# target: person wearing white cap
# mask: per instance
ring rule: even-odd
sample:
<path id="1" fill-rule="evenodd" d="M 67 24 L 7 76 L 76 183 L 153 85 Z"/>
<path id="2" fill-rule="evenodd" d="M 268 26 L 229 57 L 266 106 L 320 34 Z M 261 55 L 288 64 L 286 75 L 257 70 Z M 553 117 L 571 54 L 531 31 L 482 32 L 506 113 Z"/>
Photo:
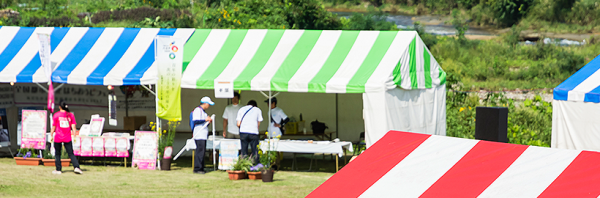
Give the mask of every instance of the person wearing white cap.
<path id="1" fill-rule="evenodd" d="M 205 96 L 200 101 L 201 104 L 193 110 L 192 117 L 193 127 L 192 132 L 193 130 L 193 138 L 196 144 L 196 151 L 194 161 L 194 167 L 193 172 L 199 174 L 204 174 L 204 158 L 206 147 L 206 142 L 208 135 L 208 127 L 201 127 L 207 122 L 211 124 L 212 120 L 205 111 L 211 106 L 215 104 L 209 97 Z"/>

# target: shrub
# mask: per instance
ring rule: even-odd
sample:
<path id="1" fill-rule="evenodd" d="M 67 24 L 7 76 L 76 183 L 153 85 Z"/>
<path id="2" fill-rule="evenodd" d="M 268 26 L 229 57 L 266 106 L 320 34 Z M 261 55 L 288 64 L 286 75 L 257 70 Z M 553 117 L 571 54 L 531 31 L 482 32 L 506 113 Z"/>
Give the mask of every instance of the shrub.
<path id="1" fill-rule="evenodd" d="M 533 0 L 490 0 L 486 3 L 488 3 L 498 20 L 499 25 L 506 27 L 511 26 L 518 22 L 526 13 L 533 3 Z"/>
<path id="2" fill-rule="evenodd" d="M 175 21 L 182 18 L 191 18 L 191 14 L 187 10 L 167 9 L 160 9 L 149 7 L 144 6 L 144 7 L 135 8 L 131 9 L 119 10 L 111 10 L 100 11 L 96 13 L 92 17 L 92 23 L 96 23 L 114 21 L 126 21 L 124 20 L 133 21 L 142 21 L 148 18 L 154 19 L 159 16 L 162 21 Z"/>

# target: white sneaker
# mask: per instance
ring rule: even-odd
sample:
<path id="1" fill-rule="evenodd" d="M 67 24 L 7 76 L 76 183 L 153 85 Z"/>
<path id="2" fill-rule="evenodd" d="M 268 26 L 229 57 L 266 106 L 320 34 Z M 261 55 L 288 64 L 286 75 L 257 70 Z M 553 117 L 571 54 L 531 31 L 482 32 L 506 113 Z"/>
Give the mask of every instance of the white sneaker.
<path id="1" fill-rule="evenodd" d="M 83 173 L 81 169 L 79 168 L 75 168 L 74 171 L 76 174 L 82 174 Z"/>
<path id="2" fill-rule="evenodd" d="M 59 175 L 63 173 L 60 171 L 54 170 L 53 169 L 52 174 Z"/>

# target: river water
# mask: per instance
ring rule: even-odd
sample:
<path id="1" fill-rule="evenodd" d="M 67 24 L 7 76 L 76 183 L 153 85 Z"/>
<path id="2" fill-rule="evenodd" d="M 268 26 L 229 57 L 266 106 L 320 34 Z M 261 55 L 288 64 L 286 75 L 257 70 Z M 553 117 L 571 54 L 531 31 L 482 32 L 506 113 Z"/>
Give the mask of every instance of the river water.
<path id="1" fill-rule="evenodd" d="M 397 15 L 391 15 L 391 14 L 387 16 L 386 20 L 395 23 L 399 29 L 414 29 L 413 23 L 416 21 L 420 21 L 424 24 L 426 24 L 424 27 L 425 32 L 435 35 L 447 36 L 452 35 L 456 35 L 456 29 L 452 25 L 448 24 L 444 24 L 439 17 L 431 16 L 419 16 Z M 546 38 L 542 41 L 546 44 L 553 44 L 561 46 L 580 45 L 584 45 L 586 42 L 582 42 L 559 38 L 553 39 Z M 496 36 L 498 35 L 490 30 L 479 28 L 473 27 L 469 27 L 465 34 L 468 35 Z M 332 12 L 341 17 L 349 18 L 353 13 L 351 12 Z M 531 45 L 537 43 L 534 41 L 524 41 L 520 43 L 526 45 Z"/>
<path id="2" fill-rule="evenodd" d="M 394 22 L 399 29 L 413 29 L 414 18 L 420 18 L 416 21 L 426 21 L 425 32 L 436 35 L 456 35 L 456 29 L 452 25 L 446 24 L 442 22 L 435 22 L 440 20 L 435 19 L 435 17 L 420 16 L 396 15 L 387 15 L 387 21 Z M 492 32 L 484 29 L 470 27 L 464 34 L 471 35 L 496 35 Z M 354 13 L 349 12 L 332 12 L 339 15 L 337 16 L 348 18 Z"/>

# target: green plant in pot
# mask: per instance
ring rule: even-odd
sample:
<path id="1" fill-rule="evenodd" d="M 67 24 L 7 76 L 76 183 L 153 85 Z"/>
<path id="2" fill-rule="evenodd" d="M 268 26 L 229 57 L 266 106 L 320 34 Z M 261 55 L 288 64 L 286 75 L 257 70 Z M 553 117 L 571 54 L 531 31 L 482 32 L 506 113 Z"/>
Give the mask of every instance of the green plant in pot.
<path id="1" fill-rule="evenodd" d="M 246 172 L 250 172 L 250 168 L 253 164 L 252 161 L 249 157 L 241 156 L 240 156 L 234 164 L 232 170 L 228 170 L 229 179 L 232 180 L 236 180 L 245 179 L 246 177 Z"/>
<path id="2" fill-rule="evenodd" d="M 14 157 L 15 160 L 17 165 L 31 165 L 35 166 L 39 165 L 39 164 L 41 160 L 41 156 L 39 156 L 36 153 L 35 149 L 24 148 L 20 148 L 18 152 L 16 156 L 17 157 Z"/>
<path id="3" fill-rule="evenodd" d="M 262 175 L 261 171 L 262 171 L 264 167 L 265 166 L 261 163 L 258 164 L 254 166 L 251 166 L 248 172 L 247 172 L 249 180 L 257 180 L 262 179 Z"/>
<path id="4" fill-rule="evenodd" d="M 159 138 L 158 147 L 160 163 L 160 169 L 163 170 L 170 170 L 171 163 L 172 157 L 172 148 L 176 131 L 177 126 L 180 124 L 180 121 L 179 121 L 172 120 L 168 121 L 168 129 L 161 132 L 159 132 Z M 153 126 L 152 125 L 153 131 L 155 126 Z M 153 125 L 153 123 L 150 124 Z"/>
<path id="5" fill-rule="evenodd" d="M 260 162 L 263 166 L 261 172 L 261 178 L 263 182 L 272 182 L 273 180 L 274 171 L 272 167 L 276 162 L 277 156 L 277 152 L 276 152 L 280 136 L 275 137 L 277 138 L 270 138 L 265 142 L 262 142 L 258 145 L 259 151 Z M 267 150 L 263 151 L 261 148 L 263 143 L 267 144 L 266 145 Z M 268 138 L 268 132 L 266 135 L 267 135 Z"/>

